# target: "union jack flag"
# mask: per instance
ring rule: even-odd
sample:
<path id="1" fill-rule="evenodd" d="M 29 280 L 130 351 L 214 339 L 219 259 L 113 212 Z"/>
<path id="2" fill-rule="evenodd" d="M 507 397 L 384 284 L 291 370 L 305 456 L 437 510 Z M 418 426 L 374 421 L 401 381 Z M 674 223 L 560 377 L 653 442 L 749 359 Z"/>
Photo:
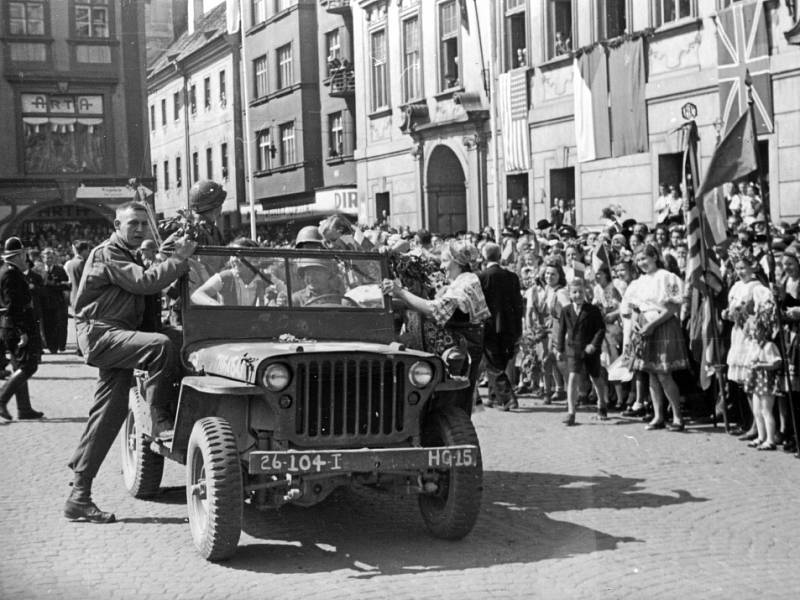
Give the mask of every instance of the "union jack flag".
<path id="1" fill-rule="evenodd" d="M 748 107 L 747 86 L 745 82 L 748 72 L 752 81 L 752 88 L 755 112 L 756 129 L 758 133 L 773 132 L 773 108 L 768 33 L 763 0 L 752 2 L 738 2 L 719 12 L 716 19 L 716 26 L 718 38 L 718 67 L 720 112 L 726 134 Z"/>

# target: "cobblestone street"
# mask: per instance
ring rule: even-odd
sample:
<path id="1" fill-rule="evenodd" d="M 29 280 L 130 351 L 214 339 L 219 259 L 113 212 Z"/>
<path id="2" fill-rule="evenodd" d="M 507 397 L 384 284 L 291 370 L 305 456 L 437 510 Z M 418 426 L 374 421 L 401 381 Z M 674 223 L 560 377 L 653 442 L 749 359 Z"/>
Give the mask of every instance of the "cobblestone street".
<path id="1" fill-rule="evenodd" d="M 317 507 L 264 513 L 246 508 L 244 530 L 237 555 L 226 564 L 207 564 L 194 551 L 187 522 L 182 467 L 168 461 L 160 497 L 152 501 L 136 501 L 123 491 L 118 447 L 114 447 L 96 481 L 94 498 L 102 509 L 115 511 L 120 522 L 106 526 L 67 522 L 61 515 L 71 473 L 65 468 L 88 414 L 96 370 L 83 365 L 68 347 L 68 354 L 46 356 L 30 387 L 33 404 L 48 415 L 43 422 L 15 422 L 0 427 L 0 448 L 5 459 L 0 475 L 0 515 L 3 525 L 0 579 L 0 598 L 128 599 L 183 598 L 201 599 L 289 598 L 469 598 L 794 598 L 800 586 L 796 549 L 800 531 L 796 497 L 800 484 L 800 461 L 783 453 L 757 452 L 711 426 L 691 426 L 686 433 L 646 432 L 639 420 L 591 421 L 591 412 L 578 413 L 579 427 L 567 429 L 560 423 L 562 408 L 526 398 L 519 412 L 482 411 L 474 416 L 482 446 L 485 470 L 483 508 L 475 530 L 463 541 L 454 543 L 435 540 L 425 530 L 412 495 L 358 491 L 339 492 Z"/>

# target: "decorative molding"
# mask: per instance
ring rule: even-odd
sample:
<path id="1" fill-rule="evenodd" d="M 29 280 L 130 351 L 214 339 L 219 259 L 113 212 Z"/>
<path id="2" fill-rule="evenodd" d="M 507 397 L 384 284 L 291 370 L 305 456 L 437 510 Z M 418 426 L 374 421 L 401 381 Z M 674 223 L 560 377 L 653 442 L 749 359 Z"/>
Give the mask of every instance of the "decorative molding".
<path id="1" fill-rule="evenodd" d="M 462 143 L 468 151 L 479 150 L 485 150 L 487 143 L 486 135 L 480 132 L 475 132 L 475 133 L 463 136 L 462 139 Z"/>
<path id="2" fill-rule="evenodd" d="M 676 70 L 684 66 L 684 57 L 688 56 L 699 48 L 702 41 L 702 35 L 699 30 L 689 42 L 688 45 L 679 49 L 676 56 L 667 51 L 660 52 L 653 46 L 661 44 L 649 44 L 648 46 L 651 68 L 653 73 L 661 73 Z M 654 68 L 656 64 L 662 65 L 661 69 Z"/>

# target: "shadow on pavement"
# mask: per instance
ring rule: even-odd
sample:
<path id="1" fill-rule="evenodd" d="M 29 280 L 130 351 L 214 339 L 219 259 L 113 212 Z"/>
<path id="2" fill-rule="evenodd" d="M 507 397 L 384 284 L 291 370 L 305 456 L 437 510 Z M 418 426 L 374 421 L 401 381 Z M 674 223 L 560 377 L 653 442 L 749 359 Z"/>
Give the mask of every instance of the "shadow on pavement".
<path id="1" fill-rule="evenodd" d="M 167 517 L 136 517 L 134 518 L 123 518 L 117 519 L 116 523 L 143 524 L 155 524 L 159 525 L 164 524 L 175 524 L 182 525 L 187 523 L 187 518 Z"/>
<path id="2" fill-rule="evenodd" d="M 6 423 L 10 424 L 14 423 L 19 424 L 28 424 L 30 423 L 41 424 L 76 423 L 86 423 L 88 420 L 88 416 L 84 417 L 59 417 L 49 418 L 46 416 L 41 419 L 16 420 Z"/>
<path id="3" fill-rule="evenodd" d="M 310 508 L 287 506 L 277 511 L 261 512 L 245 506 L 243 531 L 256 541 L 243 539 L 236 555 L 224 565 L 228 568 L 271 573 L 300 573 L 350 570 L 354 579 L 428 571 L 443 571 L 485 567 L 497 564 L 523 563 L 616 549 L 621 543 L 642 541 L 631 537 L 618 537 L 584 526 L 552 518 L 548 512 L 603 508 L 616 509 L 650 508 L 675 504 L 706 501 L 683 490 L 664 495 L 643 491 L 644 480 L 617 476 L 578 477 L 555 474 L 490 471 L 485 473 L 482 510 L 475 528 L 465 540 L 457 542 L 436 539 L 427 532 L 419 514 L 415 497 L 392 493 L 357 490 L 337 490 L 325 502 Z"/>

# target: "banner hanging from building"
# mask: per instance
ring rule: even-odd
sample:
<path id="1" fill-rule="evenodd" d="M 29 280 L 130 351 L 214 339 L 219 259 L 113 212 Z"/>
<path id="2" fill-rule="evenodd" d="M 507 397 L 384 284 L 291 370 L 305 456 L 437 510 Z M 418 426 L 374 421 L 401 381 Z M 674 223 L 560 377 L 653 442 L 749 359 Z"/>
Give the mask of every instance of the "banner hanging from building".
<path id="1" fill-rule="evenodd" d="M 605 47 L 598 46 L 581 54 L 573 63 L 574 116 L 576 143 L 578 162 L 584 162 L 609 157 L 611 153 L 611 137 L 608 104 L 608 73 Z"/>
<path id="2" fill-rule="evenodd" d="M 498 105 L 503 142 L 505 168 L 506 172 L 517 171 L 526 171 L 530 169 L 530 147 L 528 123 L 528 84 L 526 68 L 518 68 L 499 75 L 498 80 Z"/>
<path id="3" fill-rule="evenodd" d="M 718 68 L 720 113 L 724 126 L 723 132 L 727 133 L 748 109 L 748 88 L 746 84 L 748 72 L 752 83 L 756 131 L 760 133 L 773 132 L 773 114 L 772 87 L 770 68 L 769 43 L 764 3 L 759 0 L 754 2 L 741 2 L 732 4 L 729 8 L 719 11 L 715 21 L 718 40 Z"/>
<path id="4" fill-rule="evenodd" d="M 612 132 L 612 155 L 616 157 L 648 151 L 648 135 L 646 115 L 644 45 L 643 38 L 624 41 L 620 46 L 609 48 L 608 61 L 609 86 Z"/>

